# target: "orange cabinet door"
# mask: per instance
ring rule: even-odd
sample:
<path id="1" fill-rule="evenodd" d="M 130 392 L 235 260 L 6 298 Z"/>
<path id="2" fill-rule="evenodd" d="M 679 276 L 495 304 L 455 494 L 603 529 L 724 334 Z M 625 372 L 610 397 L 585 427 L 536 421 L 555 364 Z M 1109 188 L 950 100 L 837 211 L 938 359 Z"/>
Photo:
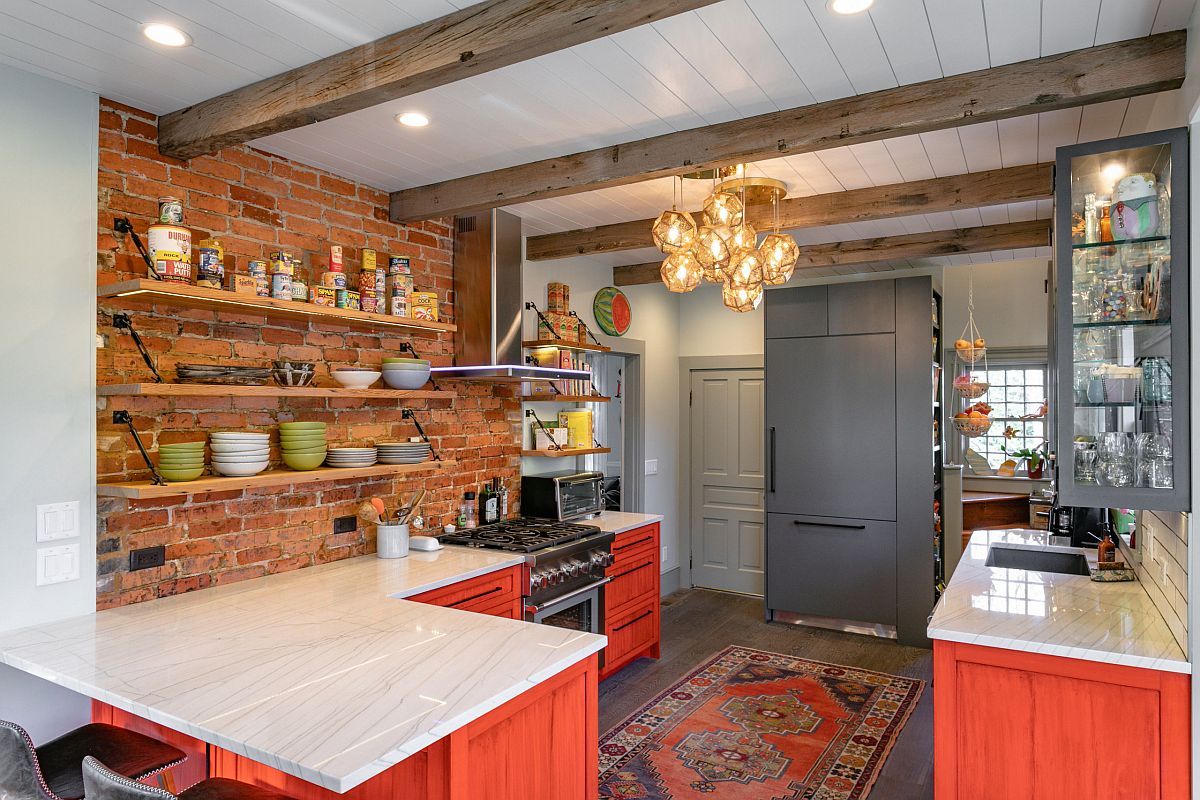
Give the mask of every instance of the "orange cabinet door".
<path id="1" fill-rule="evenodd" d="M 522 567 L 516 566 L 478 577 L 457 582 L 451 585 L 410 597 L 409 600 L 458 609 L 518 619 L 522 618 L 521 591 Z"/>

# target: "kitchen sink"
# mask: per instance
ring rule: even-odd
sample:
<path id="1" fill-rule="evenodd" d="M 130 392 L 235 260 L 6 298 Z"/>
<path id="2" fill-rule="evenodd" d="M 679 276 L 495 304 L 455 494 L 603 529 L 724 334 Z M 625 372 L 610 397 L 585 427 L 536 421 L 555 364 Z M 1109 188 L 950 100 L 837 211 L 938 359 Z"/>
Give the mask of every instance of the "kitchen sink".
<path id="1" fill-rule="evenodd" d="M 984 565 L 1003 568 L 1050 572 L 1086 576 L 1090 575 L 1087 559 L 1082 554 L 1028 549 L 991 546 Z"/>

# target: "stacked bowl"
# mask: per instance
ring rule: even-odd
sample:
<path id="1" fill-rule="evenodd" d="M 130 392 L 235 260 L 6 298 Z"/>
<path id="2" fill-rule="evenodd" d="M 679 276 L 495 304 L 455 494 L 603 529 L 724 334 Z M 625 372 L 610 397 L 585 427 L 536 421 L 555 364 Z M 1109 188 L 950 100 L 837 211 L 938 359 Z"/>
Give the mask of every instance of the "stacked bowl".
<path id="1" fill-rule="evenodd" d="M 195 480 L 203 474 L 205 466 L 205 441 L 170 444 L 162 444 L 158 446 L 159 460 L 158 471 L 166 481 L 181 482 Z"/>
<path id="2" fill-rule="evenodd" d="M 338 367 L 331 371 L 331 377 L 345 388 L 364 389 L 368 388 L 378 380 L 381 375 L 380 371 L 373 368 L 361 367 Z"/>
<path id="3" fill-rule="evenodd" d="M 394 357 L 383 359 L 382 374 L 385 384 L 394 389 L 405 390 L 413 390 L 420 389 L 429 380 L 431 372 L 431 362 L 424 359 Z"/>
<path id="4" fill-rule="evenodd" d="M 374 465 L 377 461 L 377 452 L 375 447 L 343 447 L 329 449 L 326 461 L 329 467 L 364 467 Z"/>
<path id="5" fill-rule="evenodd" d="M 415 442 L 386 442 L 377 444 L 378 462 L 382 464 L 414 464 L 424 462 L 429 458 L 431 451 L 429 443 L 419 441 Z"/>
<path id="6" fill-rule="evenodd" d="M 247 477 L 255 475 L 266 469 L 269 461 L 269 434 L 254 432 L 214 432 L 209 435 L 212 452 L 212 464 L 214 471 L 222 475 L 232 477 Z"/>
<path id="7" fill-rule="evenodd" d="M 320 422 L 287 422 L 279 424 L 280 444 L 284 463 L 293 470 L 304 471 L 316 469 L 324 462 L 327 454 L 326 423 Z"/>

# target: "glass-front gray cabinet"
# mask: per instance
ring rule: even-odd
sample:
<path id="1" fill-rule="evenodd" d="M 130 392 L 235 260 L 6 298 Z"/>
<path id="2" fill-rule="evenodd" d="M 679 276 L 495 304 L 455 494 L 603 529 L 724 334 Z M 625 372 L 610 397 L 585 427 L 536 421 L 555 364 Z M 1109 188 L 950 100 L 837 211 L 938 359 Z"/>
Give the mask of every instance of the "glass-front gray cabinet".
<path id="1" fill-rule="evenodd" d="M 1056 153 L 1056 262 L 1054 358 L 1057 388 L 1056 445 L 1060 498 L 1062 505 L 1190 511 L 1188 177 L 1187 130 L 1183 128 L 1061 148 Z"/>

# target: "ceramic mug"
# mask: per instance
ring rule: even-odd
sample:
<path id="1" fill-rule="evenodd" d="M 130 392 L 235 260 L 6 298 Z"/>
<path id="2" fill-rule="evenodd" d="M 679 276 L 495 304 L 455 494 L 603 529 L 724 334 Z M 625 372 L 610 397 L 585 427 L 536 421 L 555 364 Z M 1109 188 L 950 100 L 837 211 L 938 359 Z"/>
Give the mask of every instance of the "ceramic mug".
<path id="1" fill-rule="evenodd" d="M 406 523 L 399 525 L 377 525 L 377 558 L 403 558 L 409 554 L 409 527 Z"/>

